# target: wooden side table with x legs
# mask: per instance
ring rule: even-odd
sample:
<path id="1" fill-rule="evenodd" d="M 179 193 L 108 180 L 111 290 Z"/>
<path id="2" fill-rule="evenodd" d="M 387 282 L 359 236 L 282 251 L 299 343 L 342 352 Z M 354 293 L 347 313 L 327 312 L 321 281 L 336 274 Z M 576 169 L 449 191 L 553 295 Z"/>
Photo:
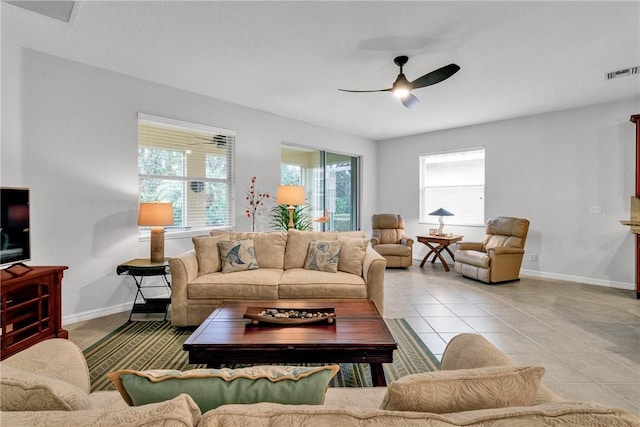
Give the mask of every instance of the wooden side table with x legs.
<path id="1" fill-rule="evenodd" d="M 420 265 L 421 269 L 431 254 L 434 254 L 431 263 L 434 263 L 436 258 L 439 258 L 445 271 L 450 271 L 449 266 L 442 255 L 442 251 L 446 250 L 453 260 L 454 256 L 448 246 L 461 240 L 464 236 L 460 235 L 440 236 L 436 235 L 429 235 L 427 236 L 416 236 L 418 241 L 426 245 L 430 250 L 425 256 Z"/>

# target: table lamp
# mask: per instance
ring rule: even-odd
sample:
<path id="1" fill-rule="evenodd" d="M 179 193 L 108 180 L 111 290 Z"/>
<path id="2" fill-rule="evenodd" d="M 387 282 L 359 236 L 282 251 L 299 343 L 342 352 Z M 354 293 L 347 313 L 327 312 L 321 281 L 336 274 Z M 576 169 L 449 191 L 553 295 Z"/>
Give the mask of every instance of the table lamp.
<path id="1" fill-rule="evenodd" d="M 454 214 L 442 208 L 440 208 L 428 214 L 435 216 L 439 216 L 439 227 L 436 234 L 441 236 L 444 235 L 443 230 L 444 224 L 443 220 L 443 216 L 454 216 Z"/>
<path id="2" fill-rule="evenodd" d="M 138 226 L 151 226 L 150 239 L 150 258 L 151 262 L 164 262 L 164 226 L 174 224 L 173 209 L 172 203 L 168 202 L 154 202 L 150 203 L 140 203 L 139 207 Z"/>
<path id="3" fill-rule="evenodd" d="M 287 185 L 280 185 L 277 192 L 276 202 L 281 205 L 286 205 L 289 213 L 289 218 L 288 229 L 295 229 L 294 218 L 295 205 L 303 205 L 305 202 L 305 189 L 303 186 Z"/>

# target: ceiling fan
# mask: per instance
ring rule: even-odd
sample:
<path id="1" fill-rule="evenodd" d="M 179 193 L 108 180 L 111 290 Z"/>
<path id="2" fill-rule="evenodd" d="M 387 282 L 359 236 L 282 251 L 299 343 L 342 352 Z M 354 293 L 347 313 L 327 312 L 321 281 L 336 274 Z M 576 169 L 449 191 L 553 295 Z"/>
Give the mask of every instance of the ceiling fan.
<path id="1" fill-rule="evenodd" d="M 227 145 L 230 139 L 230 137 L 226 135 L 211 135 L 207 137 L 199 136 L 195 136 L 196 140 L 197 139 L 203 140 L 203 142 L 194 142 L 188 144 L 190 145 L 213 144 L 218 148 L 226 148 Z"/>
<path id="2" fill-rule="evenodd" d="M 411 94 L 411 90 L 428 86 L 439 83 L 447 79 L 461 69 L 457 64 L 450 64 L 426 74 L 410 82 L 408 81 L 403 73 L 403 67 L 408 61 L 408 56 L 399 56 L 394 59 L 394 63 L 400 67 L 400 73 L 391 88 L 376 90 L 353 90 L 337 89 L 346 92 L 364 93 L 371 92 L 391 92 L 400 99 L 403 105 L 407 108 L 413 108 L 420 102 L 418 98 Z"/>

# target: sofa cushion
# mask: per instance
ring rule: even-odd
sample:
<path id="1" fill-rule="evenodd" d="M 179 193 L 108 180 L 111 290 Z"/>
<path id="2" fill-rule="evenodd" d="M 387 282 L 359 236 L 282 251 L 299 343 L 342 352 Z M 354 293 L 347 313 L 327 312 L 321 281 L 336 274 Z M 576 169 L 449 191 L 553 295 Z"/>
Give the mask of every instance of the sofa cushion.
<path id="1" fill-rule="evenodd" d="M 323 272 L 297 268 L 286 270 L 282 275 L 278 289 L 278 294 L 279 298 L 324 298 L 328 299 L 341 298 L 367 298 L 367 287 L 364 279 L 360 276 L 339 271 L 337 273 Z"/>
<path id="2" fill-rule="evenodd" d="M 346 238 L 365 238 L 367 237 L 365 232 L 361 230 L 352 230 L 354 231 L 349 231 L 333 232 L 337 235 L 338 239 L 345 237 Z"/>
<path id="3" fill-rule="evenodd" d="M 210 274 L 198 277 L 188 284 L 187 291 L 187 298 L 192 299 L 278 299 L 278 284 L 281 278 L 283 271 L 279 269 L 273 269 L 261 268 L 259 269 L 236 272 L 232 274 L 227 274 L 220 272 Z"/>
<path id="4" fill-rule="evenodd" d="M 283 271 L 278 283 L 281 285 L 290 285 L 297 284 L 318 287 L 330 285 L 360 285 L 366 292 L 366 283 L 363 277 L 340 271 L 334 273 L 309 270 L 302 268 L 295 268 Z"/>
<path id="5" fill-rule="evenodd" d="M 304 269 L 337 273 L 341 246 L 343 245 L 338 241 L 332 241 L 312 240 L 309 245 L 305 262 Z"/>
<path id="6" fill-rule="evenodd" d="M 5 411 L 49 411 L 53 410 L 70 411 L 89 409 L 90 405 L 88 394 L 76 386 L 63 380 L 46 375 L 42 373 L 30 372 L 14 368 L 3 363 L 0 367 L 0 410 Z"/>
<path id="7" fill-rule="evenodd" d="M 271 232 L 225 232 L 229 240 L 239 240 L 252 239 L 254 244 L 255 255 L 260 268 L 275 268 L 284 269 L 284 264 L 285 250 L 287 242 L 287 233 L 280 231 L 273 231 Z M 214 234 L 219 236 L 223 232 L 218 232 Z"/>
<path id="8" fill-rule="evenodd" d="M 284 269 L 287 270 L 293 268 L 304 268 L 308 248 L 311 240 L 320 240 L 329 241 L 336 240 L 341 237 L 363 238 L 367 237 L 364 231 L 326 232 L 322 232 L 302 231 L 293 229 L 289 231 L 288 229 L 285 256 Z"/>
<path id="9" fill-rule="evenodd" d="M 402 257 L 411 256 L 412 252 L 412 248 L 408 246 L 401 244 L 375 244 L 375 250 L 380 254 L 386 256 L 400 256 Z"/>
<path id="10" fill-rule="evenodd" d="M 312 240 L 325 240 L 323 241 L 337 240 L 337 236 L 336 233 L 315 232 L 307 231 L 301 231 L 293 229 L 288 231 L 288 234 L 285 255 L 284 266 L 285 271 L 292 268 L 304 268 L 309 245 Z"/>
<path id="11" fill-rule="evenodd" d="M 507 246 L 505 247 L 523 248 L 529 228 L 529 221 L 525 219 L 506 217 L 492 217 L 487 221 L 486 228 L 486 234 L 483 240 L 483 251 L 486 252 L 493 248 Z"/>
<path id="12" fill-rule="evenodd" d="M 257 366 L 238 369 L 196 369 L 188 371 L 164 370 L 136 371 L 124 369 L 107 375 L 128 404 L 134 406 L 163 401 L 185 393 L 191 396 L 203 413 L 224 404 L 238 403 L 243 404 L 262 402 L 270 402 L 292 404 L 322 404 L 326 390 L 330 381 L 340 369 L 337 365 L 316 367 L 278 366 Z"/>
<path id="13" fill-rule="evenodd" d="M 374 235 L 378 238 L 379 242 L 386 244 L 399 244 L 401 239 L 401 238 L 405 237 L 404 229 L 398 228 L 381 228 L 374 231 Z"/>
<path id="14" fill-rule="evenodd" d="M 335 407 L 308 405 L 295 406 L 270 403 L 262 403 L 251 405 L 226 405 L 204 414 L 198 427 L 243 426 L 261 427 L 282 426 L 399 427 L 415 426 L 420 427 L 438 427 L 457 426 L 476 427 L 499 426 L 503 427 L 548 426 L 591 426 L 624 427 L 637 426 L 637 419 L 627 411 L 617 408 L 609 408 L 594 404 L 586 403 L 564 402 L 525 407 L 502 408 L 444 414 L 417 412 L 403 412 L 347 406 Z"/>
<path id="15" fill-rule="evenodd" d="M 273 268 L 284 269 L 284 264 L 285 252 L 287 240 L 287 233 L 283 232 L 259 232 L 253 237 L 255 250 L 258 263 L 261 268 Z"/>
<path id="16" fill-rule="evenodd" d="M 533 404 L 544 370 L 543 366 L 496 366 L 482 368 L 432 372 L 409 375 L 391 383 L 388 387 L 381 409 L 387 410 L 444 413 L 515 406 L 528 406 Z"/>
<path id="17" fill-rule="evenodd" d="M 219 247 L 222 266 L 221 271 L 225 273 L 258 269 L 259 267 L 255 254 L 254 244 L 252 239 L 247 239 L 243 240 L 219 241 L 217 246 Z"/>
<path id="18" fill-rule="evenodd" d="M 86 361 L 82 351 L 76 344 L 66 338 L 49 338 L 4 359 L 1 363 L 2 367 L 9 366 L 24 371 L 41 373 L 51 377 L 63 380 L 68 383 L 75 385 L 86 394 L 90 393 L 91 388 L 90 377 Z"/>
<path id="19" fill-rule="evenodd" d="M 207 236 L 201 236 L 193 237 L 192 239 L 198 262 L 198 275 L 206 274 L 221 271 L 221 265 L 220 252 L 217 243 L 221 241 L 229 240 L 228 235 L 222 234 L 223 235 Z"/>
<path id="20" fill-rule="evenodd" d="M 80 411 L 4 411 L 0 413 L 0 426 L 56 426 L 79 427 L 86 426 L 99 427 L 128 426 L 132 427 L 159 426 L 189 427 L 198 425 L 201 419 L 201 412 L 193 400 L 186 393 L 167 401 L 136 407 L 110 407 L 98 408 Z M 121 400 L 121 396 L 116 396 Z"/>
<path id="21" fill-rule="evenodd" d="M 490 262 L 490 258 L 487 253 L 473 250 L 457 250 L 455 256 L 455 261 L 461 263 L 473 265 L 481 268 L 488 269 Z"/>
<path id="22" fill-rule="evenodd" d="M 351 406 L 365 408 L 379 409 L 381 403 L 385 395 L 387 386 L 375 386 L 373 387 L 329 387 L 325 395 L 324 406 Z"/>
<path id="23" fill-rule="evenodd" d="M 337 270 L 361 276 L 362 275 L 364 258 L 366 254 L 366 249 L 368 245 L 368 239 L 364 238 L 344 237 L 339 235 L 338 239 L 341 243 L 340 256 Z"/>
<path id="24" fill-rule="evenodd" d="M 123 408 L 127 408 L 128 404 L 123 400 L 119 392 L 110 389 L 108 390 L 101 390 L 92 392 L 89 394 L 90 408 L 93 409 L 108 408 L 115 411 Z"/>

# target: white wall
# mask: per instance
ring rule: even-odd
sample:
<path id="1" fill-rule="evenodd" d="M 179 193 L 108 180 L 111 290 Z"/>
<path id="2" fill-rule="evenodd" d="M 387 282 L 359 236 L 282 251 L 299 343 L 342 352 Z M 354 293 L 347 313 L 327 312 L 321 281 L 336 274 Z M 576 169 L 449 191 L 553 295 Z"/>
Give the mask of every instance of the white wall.
<path id="1" fill-rule="evenodd" d="M 128 309 L 135 293 L 131 278 L 115 275 L 115 265 L 136 257 L 148 257 L 149 242 L 138 242 L 136 222 L 138 201 L 137 153 L 137 112 L 237 130 L 236 173 L 237 194 L 241 196 L 249 185 L 251 176 L 258 176 L 257 189 L 275 194 L 280 178 L 280 145 L 283 141 L 362 157 L 362 218 L 369 218 L 376 208 L 375 176 L 377 145 L 372 141 L 213 99 L 16 47 L 2 40 L 2 185 L 27 186 L 31 188 L 32 265 L 69 265 L 63 281 L 63 322 L 68 323 Z M 165 255 L 171 256 L 192 248 L 190 237 L 166 241 Z M 250 224 L 244 214 L 244 197 L 236 198 L 236 229 L 249 230 Z"/>
<path id="2" fill-rule="evenodd" d="M 635 126 L 629 120 L 630 115 L 640 112 L 640 98 L 632 100 L 406 137 L 379 142 L 378 212 L 399 212 L 406 218 L 408 235 L 425 234 L 430 226 L 418 223 L 419 211 L 419 180 L 418 157 L 421 153 L 478 146 L 485 146 L 486 183 L 486 217 L 502 215 L 528 218 L 531 222 L 523 266 L 524 274 L 630 289 L 635 289 L 635 240 L 629 229 L 620 224 L 620 220 L 629 219 L 630 198 L 635 192 Z M 465 235 L 464 240 L 477 241 L 485 234 L 482 227 L 446 227 L 447 231 Z M 414 247 L 414 257 L 422 259 L 427 247 L 418 243 Z M 591 206 L 601 206 L 602 214 L 594 215 L 590 213 Z M 538 254 L 538 262 L 529 261 L 529 254 Z"/>

